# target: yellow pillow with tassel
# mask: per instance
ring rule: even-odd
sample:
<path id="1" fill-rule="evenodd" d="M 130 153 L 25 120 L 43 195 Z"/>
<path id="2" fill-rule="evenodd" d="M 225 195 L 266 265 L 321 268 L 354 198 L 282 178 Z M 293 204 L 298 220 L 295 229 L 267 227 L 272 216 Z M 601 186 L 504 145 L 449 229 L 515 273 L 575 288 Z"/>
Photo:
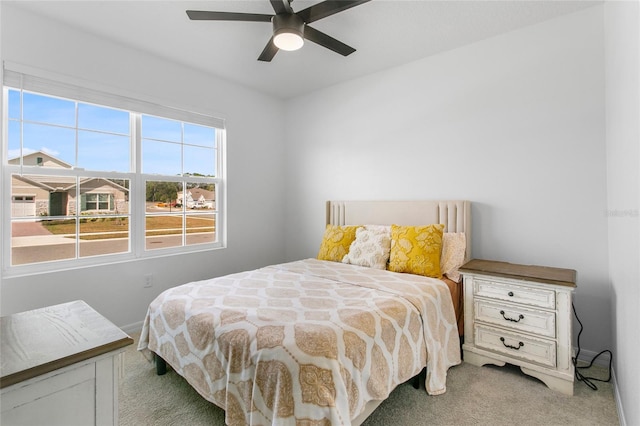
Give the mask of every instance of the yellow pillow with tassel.
<path id="1" fill-rule="evenodd" d="M 327 225 L 323 237 L 317 257 L 317 259 L 330 261 L 341 262 L 344 257 L 349 251 L 350 245 L 355 240 L 356 230 L 361 226 L 347 226 Z"/>
<path id="2" fill-rule="evenodd" d="M 436 278 L 441 278 L 440 259 L 441 255 L 444 224 L 434 224 L 422 226 L 407 226 L 391 225 L 391 249 L 388 270 L 396 272 L 402 272 Z"/>

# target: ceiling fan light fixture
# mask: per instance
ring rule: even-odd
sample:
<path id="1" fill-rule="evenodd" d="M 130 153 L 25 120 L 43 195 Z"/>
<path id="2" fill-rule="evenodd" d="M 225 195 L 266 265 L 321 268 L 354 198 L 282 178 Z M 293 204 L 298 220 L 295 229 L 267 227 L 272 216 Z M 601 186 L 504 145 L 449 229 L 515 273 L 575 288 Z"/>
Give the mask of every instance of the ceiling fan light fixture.
<path id="1" fill-rule="evenodd" d="M 293 32 L 283 31 L 274 36 L 274 43 L 279 49 L 287 51 L 294 51 L 299 49 L 303 46 L 304 42 L 303 37 Z"/>
<path id="2" fill-rule="evenodd" d="M 304 43 L 303 30 L 304 32 L 304 23 L 301 18 L 294 14 L 286 15 L 275 15 L 273 18 L 273 43 L 280 49 L 287 51 L 292 51 L 300 49 Z"/>

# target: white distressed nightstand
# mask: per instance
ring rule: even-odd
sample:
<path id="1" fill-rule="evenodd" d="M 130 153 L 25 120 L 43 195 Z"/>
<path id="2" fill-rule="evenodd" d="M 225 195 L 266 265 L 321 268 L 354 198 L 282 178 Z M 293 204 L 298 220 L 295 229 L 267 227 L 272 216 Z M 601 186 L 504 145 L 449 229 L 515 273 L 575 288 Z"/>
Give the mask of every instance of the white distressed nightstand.
<path id="1" fill-rule="evenodd" d="M 459 269 L 464 277 L 464 313 L 465 317 L 463 353 L 465 362 L 475 365 L 493 364 L 501 366 L 507 363 L 519 366 L 523 372 L 541 380 L 550 388 L 573 396 L 574 368 L 572 361 L 572 334 L 571 305 L 572 293 L 576 286 L 576 270 L 515 264 L 485 260 L 474 259 Z"/>
<path id="2" fill-rule="evenodd" d="M 1 414 L 0 421 L 1 425 L 100 425 L 118 425 L 118 386 L 125 347 L 134 342 L 130 337 L 82 301 L 68 303 L 16 314 L 0 318 L 1 340 L 0 353 L 1 357 L 0 396 Z"/>

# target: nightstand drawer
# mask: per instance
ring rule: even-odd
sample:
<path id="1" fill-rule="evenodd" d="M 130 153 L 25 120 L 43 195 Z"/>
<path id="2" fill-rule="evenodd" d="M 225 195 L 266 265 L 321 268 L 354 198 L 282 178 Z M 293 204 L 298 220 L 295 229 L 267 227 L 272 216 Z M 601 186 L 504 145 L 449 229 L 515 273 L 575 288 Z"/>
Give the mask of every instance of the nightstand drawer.
<path id="1" fill-rule="evenodd" d="M 548 290 L 537 288 L 520 286 L 508 283 L 478 279 L 473 279 L 474 287 L 474 295 L 517 303 L 551 309 L 555 309 L 555 292 L 552 290 Z"/>
<path id="2" fill-rule="evenodd" d="M 475 328 L 475 345 L 480 348 L 484 348 L 496 352 L 501 353 L 513 358 L 517 358 L 542 365 L 552 367 L 556 367 L 556 348 L 555 341 L 551 341 L 543 339 L 536 339 L 497 329 L 476 325 Z"/>
<path id="3" fill-rule="evenodd" d="M 475 299 L 475 305 L 474 314 L 475 320 L 517 330 L 523 331 L 547 337 L 556 338 L 556 333 L 555 311 L 538 311 L 521 307 L 521 306 L 489 301 L 480 299 Z"/>

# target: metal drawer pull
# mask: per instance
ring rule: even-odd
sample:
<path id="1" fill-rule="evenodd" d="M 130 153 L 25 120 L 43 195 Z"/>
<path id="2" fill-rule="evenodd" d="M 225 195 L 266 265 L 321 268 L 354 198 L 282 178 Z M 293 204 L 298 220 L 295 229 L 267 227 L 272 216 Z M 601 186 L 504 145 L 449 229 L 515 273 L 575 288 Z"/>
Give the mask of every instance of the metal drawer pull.
<path id="1" fill-rule="evenodd" d="M 511 318 L 505 316 L 505 312 L 502 310 L 501 309 L 500 313 L 503 317 L 505 320 L 513 322 L 517 322 L 516 323 L 525 318 L 524 317 L 521 313 L 518 318 L 519 319 L 515 319 Z"/>
<path id="2" fill-rule="evenodd" d="M 519 346 L 518 347 L 506 344 L 505 342 L 505 338 L 504 337 L 500 337 L 501 342 L 502 342 L 505 347 L 510 348 L 515 350 L 519 350 L 520 348 L 524 346 L 524 344 L 523 342 L 519 342 Z"/>

